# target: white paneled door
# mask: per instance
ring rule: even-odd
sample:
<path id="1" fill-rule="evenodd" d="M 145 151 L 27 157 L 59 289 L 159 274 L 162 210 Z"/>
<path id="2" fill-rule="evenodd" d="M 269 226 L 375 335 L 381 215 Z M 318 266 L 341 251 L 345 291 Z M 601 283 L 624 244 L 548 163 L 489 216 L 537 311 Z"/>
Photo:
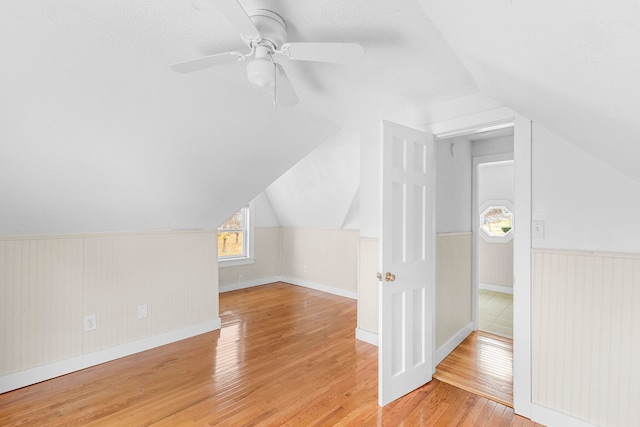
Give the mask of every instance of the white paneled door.
<path id="1" fill-rule="evenodd" d="M 419 131 L 384 121 L 382 125 L 382 225 L 380 250 L 379 321 L 379 405 L 383 406 L 432 380 L 433 368 L 435 303 L 435 259 L 434 204 L 435 172 L 433 136 Z"/>

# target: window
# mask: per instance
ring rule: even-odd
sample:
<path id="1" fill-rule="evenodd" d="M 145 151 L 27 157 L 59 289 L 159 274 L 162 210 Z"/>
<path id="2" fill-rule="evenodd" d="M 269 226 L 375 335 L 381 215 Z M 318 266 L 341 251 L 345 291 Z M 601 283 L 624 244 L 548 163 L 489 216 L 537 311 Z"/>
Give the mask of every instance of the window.
<path id="1" fill-rule="evenodd" d="M 222 224 L 218 228 L 218 258 L 220 266 L 224 266 L 235 265 L 253 262 L 253 230 L 251 216 L 252 207 L 251 204 L 237 211 Z"/>
<path id="2" fill-rule="evenodd" d="M 513 226 L 513 213 L 508 207 L 500 205 L 498 206 L 490 206 L 481 213 L 480 218 L 480 229 L 488 236 L 498 238 L 510 236 Z"/>

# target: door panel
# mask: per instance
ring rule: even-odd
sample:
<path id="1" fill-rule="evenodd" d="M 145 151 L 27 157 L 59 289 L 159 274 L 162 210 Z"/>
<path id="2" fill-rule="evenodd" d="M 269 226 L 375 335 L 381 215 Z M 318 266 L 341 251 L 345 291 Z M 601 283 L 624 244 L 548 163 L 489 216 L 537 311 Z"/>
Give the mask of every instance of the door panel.
<path id="1" fill-rule="evenodd" d="M 382 122 L 382 224 L 380 254 L 382 278 L 380 286 L 379 365 L 379 404 L 383 406 L 431 380 L 433 369 L 435 294 L 435 238 L 433 225 L 435 172 L 433 150 L 433 136 L 389 122 Z M 395 280 L 386 280 L 387 272 L 395 276 Z"/>

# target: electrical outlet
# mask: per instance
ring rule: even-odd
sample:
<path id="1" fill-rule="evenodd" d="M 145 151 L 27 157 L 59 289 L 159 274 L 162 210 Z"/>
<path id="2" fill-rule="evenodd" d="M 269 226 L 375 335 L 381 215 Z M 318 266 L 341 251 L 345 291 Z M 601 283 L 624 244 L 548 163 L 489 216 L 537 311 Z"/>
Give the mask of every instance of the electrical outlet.
<path id="1" fill-rule="evenodd" d="M 138 306 L 138 318 L 141 319 L 147 318 L 148 314 L 148 311 L 147 304 L 143 304 Z"/>
<path id="2" fill-rule="evenodd" d="M 308 267 L 305 265 L 303 268 L 304 273 L 308 273 Z"/>
<path id="3" fill-rule="evenodd" d="M 244 275 L 240 274 L 238 276 L 238 282 L 242 282 L 243 280 L 243 276 Z"/>
<path id="4" fill-rule="evenodd" d="M 96 318 L 96 314 L 91 314 L 93 315 L 88 315 L 84 317 L 84 331 L 91 331 L 96 329 L 97 325 Z"/>

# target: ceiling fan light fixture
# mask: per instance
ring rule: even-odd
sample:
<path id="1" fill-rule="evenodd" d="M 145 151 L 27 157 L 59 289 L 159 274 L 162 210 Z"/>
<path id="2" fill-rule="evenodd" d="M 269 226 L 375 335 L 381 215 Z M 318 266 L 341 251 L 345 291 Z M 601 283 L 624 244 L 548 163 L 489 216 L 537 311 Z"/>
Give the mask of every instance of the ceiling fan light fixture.
<path id="1" fill-rule="evenodd" d="M 271 59 L 257 58 L 250 61 L 247 65 L 247 73 L 248 79 L 251 83 L 260 87 L 273 87 L 275 83 L 275 67 Z"/>

